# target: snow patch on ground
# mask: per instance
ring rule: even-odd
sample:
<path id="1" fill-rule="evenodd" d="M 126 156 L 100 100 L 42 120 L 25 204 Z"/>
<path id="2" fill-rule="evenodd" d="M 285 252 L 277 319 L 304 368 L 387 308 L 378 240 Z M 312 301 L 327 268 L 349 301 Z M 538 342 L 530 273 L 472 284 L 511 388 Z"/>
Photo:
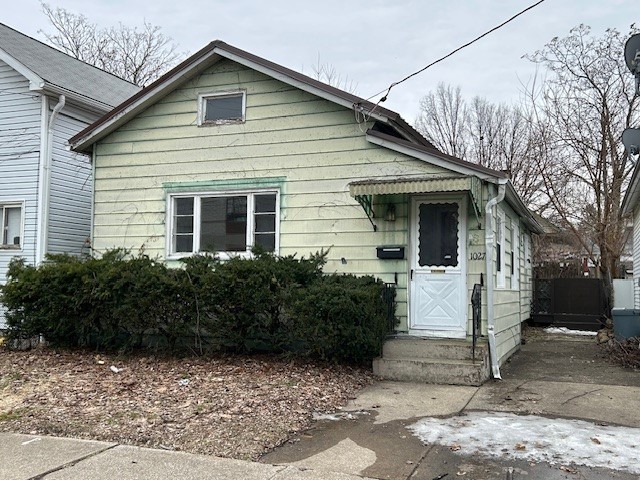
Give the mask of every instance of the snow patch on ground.
<path id="1" fill-rule="evenodd" d="M 548 327 L 543 329 L 547 333 L 563 334 L 581 336 L 596 336 L 598 332 L 590 331 L 572 330 L 566 327 Z"/>
<path id="2" fill-rule="evenodd" d="M 312 419 L 315 421 L 332 421 L 349 420 L 353 420 L 362 415 L 369 415 L 369 412 L 363 411 L 355 411 L 351 412 L 340 412 L 332 413 L 314 412 L 312 415 Z"/>
<path id="3" fill-rule="evenodd" d="M 460 454 L 479 455 L 490 458 L 504 458 L 534 462 L 546 462 L 550 464 L 571 464 L 622 470 L 640 475 L 640 467 L 638 460 L 640 456 L 640 428 L 595 425 L 581 420 L 551 419 L 532 415 L 522 416 L 507 413 L 471 412 L 466 415 L 444 419 L 440 418 L 425 418 L 407 427 L 411 431 L 425 443 L 445 445 Z"/>

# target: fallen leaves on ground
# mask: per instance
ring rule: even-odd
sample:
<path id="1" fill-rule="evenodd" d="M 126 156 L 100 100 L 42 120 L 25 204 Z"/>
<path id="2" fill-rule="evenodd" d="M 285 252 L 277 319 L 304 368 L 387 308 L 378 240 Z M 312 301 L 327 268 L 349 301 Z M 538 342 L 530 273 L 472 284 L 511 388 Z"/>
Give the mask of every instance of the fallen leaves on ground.
<path id="1" fill-rule="evenodd" d="M 255 459 L 310 425 L 314 411 L 329 412 L 340 408 L 364 386 L 372 382 L 372 374 L 364 369 L 255 356 L 237 356 L 202 358 L 170 358 L 150 356 L 112 356 L 81 352 L 63 352 L 47 349 L 19 352 L 0 349 L 0 431 L 44 435 L 56 435 L 110 441 L 126 444 L 186 451 L 242 459 Z"/>

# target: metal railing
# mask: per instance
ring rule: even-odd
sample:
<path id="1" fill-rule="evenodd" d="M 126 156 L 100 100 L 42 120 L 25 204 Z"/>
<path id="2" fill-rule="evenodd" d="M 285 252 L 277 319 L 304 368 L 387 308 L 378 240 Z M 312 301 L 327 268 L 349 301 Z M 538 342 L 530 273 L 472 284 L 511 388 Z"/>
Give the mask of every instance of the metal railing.
<path id="1" fill-rule="evenodd" d="M 482 297 L 482 284 L 474 284 L 474 285 L 471 297 L 472 313 L 472 357 L 475 362 L 475 357 L 477 341 L 481 334 L 481 319 Z"/>
<path id="2" fill-rule="evenodd" d="M 396 283 L 385 283 L 383 291 L 383 300 L 386 304 L 387 310 L 388 334 L 394 334 L 396 325 L 397 322 L 395 314 L 396 306 L 395 296 L 396 296 Z"/>

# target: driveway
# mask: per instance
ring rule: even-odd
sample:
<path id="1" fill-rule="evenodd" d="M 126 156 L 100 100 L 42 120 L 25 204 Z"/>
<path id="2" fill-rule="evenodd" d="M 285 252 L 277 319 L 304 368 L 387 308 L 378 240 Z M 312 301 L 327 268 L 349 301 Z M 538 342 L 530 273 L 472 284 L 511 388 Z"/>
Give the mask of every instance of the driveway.
<path id="1" fill-rule="evenodd" d="M 527 439 L 495 451 L 488 457 L 478 454 L 462 455 L 473 436 L 481 436 L 479 443 L 494 446 L 488 438 L 495 432 L 484 429 L 468 435 L 469 441 L 425 443 L 406 428 L 423 418 L 439 418 L 436 424 L 468 425 L 474 417 L 500 418 L 501 422 L 520 423 L 512 414 L 538 416 L 548 424 L 530 429 L 531 438 L 547 439 L 550 453 L 560 442 L 551 432 L 554 426 L 574 425 L 574 419 L 584 419 L 594 429 L 640 427 L 640 373 L 607 363 L 593 337 L 571 337 L 534 330 L 520 350 L 501 370 L 503 380 L 493 380 L 480 387 L 425 385 L 382 381 L 366 389 L 340 414 L 331 418 L 321 417 L 312 428 L 262 458 L 263 463 L 281 464 L 388 479 L 419 479 L 470 478 L 474 480 L 516 478 L 555 480 L 564 478 L 597 479 L 637 479 L 638 475 L 608 468 L 577 466 L 558 456 L 545 461 L 517 459 L 509 455 L 508 449 L 534 450 L 543 442 L 527 443 Z M 600 447 L 599 434 L 594 434 L 586 441 Z M 582 429 L 586 424 L 576 424 L 572 428 Z M 550 426 L 546 418 L 556 419 Z"/>

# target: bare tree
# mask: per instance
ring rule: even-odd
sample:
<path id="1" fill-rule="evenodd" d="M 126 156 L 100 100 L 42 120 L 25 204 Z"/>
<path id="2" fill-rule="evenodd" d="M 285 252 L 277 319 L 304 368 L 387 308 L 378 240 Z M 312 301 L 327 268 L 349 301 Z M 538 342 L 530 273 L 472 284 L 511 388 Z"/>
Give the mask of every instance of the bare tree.
<path id="1" fill-rule="evenodd" d="M 316 64 L 311 67 L 313 73 L 312 77 L 317 80 L 350 93 L 355 94 L 357 90 L 357 84 L 347 76 L 342 76 L 332 64 L 322 62 L 319 54 Z"/>
<path id="2" fill-rule="evenodd" d="M 543 48 L 528 57 L 546 70 L 546 77 L 539 89 L 531 88 L 529 92 L 530 108 L 539 139 L 537 161 L 544 162 L 551 158 L 557 159 L 552 170 L 540 164 L 540 171 L 546 193 L 565 228 L 569 228 L 596 265 L 609 288 L 626 240 L 625 219 L 621 218 L 620 208 L 623 192 L 632 169 L 620 139 L 622 131 L 638 117 L 638 97 L 634 95 L 633 79 L 626 68 L 622 54 L 626 37 L 614 29 L 608 29 L 601 37 L 593 37 L 589 27 L 581 25 L 572 29 L 566 38 L 555 38 Z M 557 179 L 565 179 L 560 185 Z"/>
<path id="3" fill-rule="evenodd" d="M 416 121 L 416 128 L 432 143 L 440 150 L 446 153 L 460 158 L 464 158 L 469 147 L 467 133 L 468 110 L 462 97 L 460 87 L 454 87 L 439 82 L 435 92 L 429 92 L 420 101 L 420 113 Z"/>
<path id="4" fill-rule="evenodd" d="M 469 104 L 464 100 L 459 87 L 453 87 L 440 83 L 436 90 L 425 95 L 420 102 L 420 113 L 416 121 L 416 128 L 442 152 L 491 168 L 508 172 L 516 189 L 528 205 L 538 211 L 546 209 L 548 201 L 542 192 L 540 176 L 538 172 L 539 162 L 533 161 L 531 157 L 536 151 L 536 134 L 527 118 L 528 112 L 519 107 L 494 104 L 480 97 L 473 98 Z"/>
<path id="5" fill-rule="evenodd" d="M 43 12 L 56 32 L 52 34 L 40 31 L 51 45 L 72 56 L 141 86 L 149 84 L 185 56 L 178 52 L 178 47 L 171 38 L 161 33 L 161 28 L 145 21 L 141 27 L 130 27 L 121 23 L 116 27 L 100 28 L 83 15 L 70 12 L 62 8 L 54 8 L 46 3 L 41 3 Z"/>

